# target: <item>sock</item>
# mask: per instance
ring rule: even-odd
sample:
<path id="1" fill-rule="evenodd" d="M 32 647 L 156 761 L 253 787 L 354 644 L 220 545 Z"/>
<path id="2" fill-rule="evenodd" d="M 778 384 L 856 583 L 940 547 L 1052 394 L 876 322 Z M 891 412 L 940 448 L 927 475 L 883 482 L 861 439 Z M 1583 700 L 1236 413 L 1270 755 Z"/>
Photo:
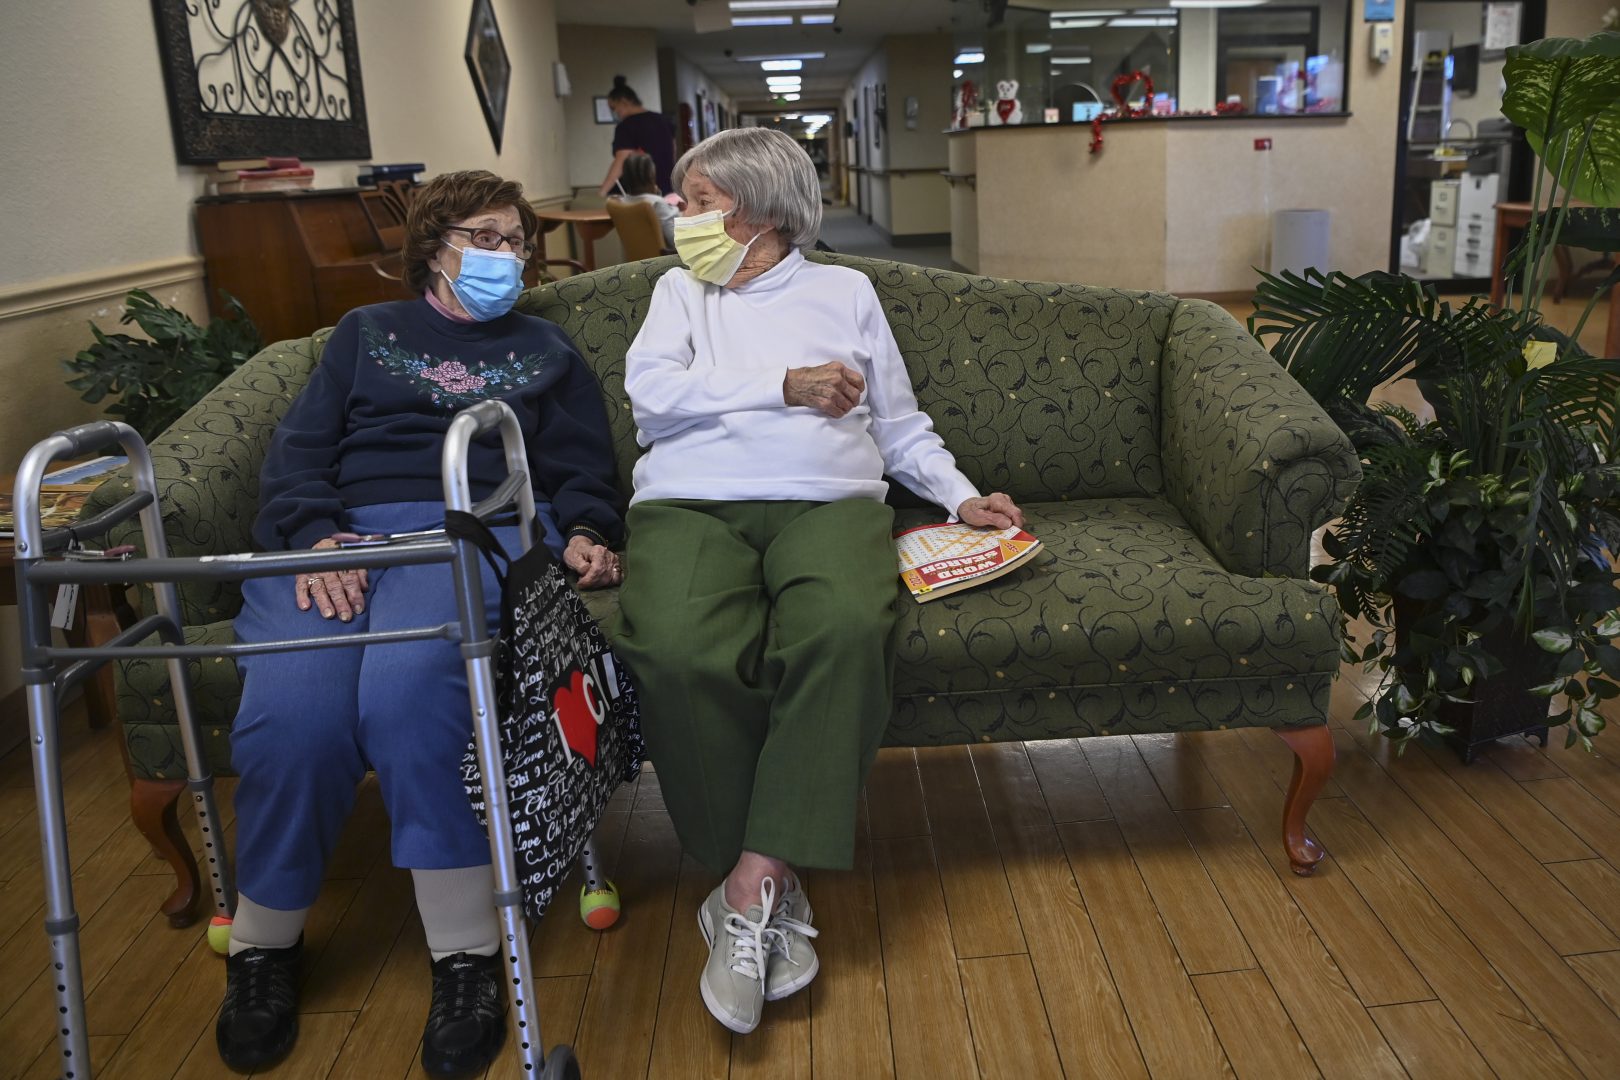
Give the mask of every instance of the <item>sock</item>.
<path id="1" fill-rule="evenodd" d="M 229 955 L 235 955 L 251 948 L 289 948 L 297 943 L 303 930 L 310 908 L 287 910 L 264 907 L 244 895 L 239 894 L 231 928 Z"/>
<path id="2" fill-rule="evenodd" d="M 451 869 L 412 869 L 417 904 L 432 958 L 435 962 L 458 952 L 487 956 L 496 954 L 500 945 L 500 930 L 493 899 L 494 889 L 492 866 L 486 865 Z"/>

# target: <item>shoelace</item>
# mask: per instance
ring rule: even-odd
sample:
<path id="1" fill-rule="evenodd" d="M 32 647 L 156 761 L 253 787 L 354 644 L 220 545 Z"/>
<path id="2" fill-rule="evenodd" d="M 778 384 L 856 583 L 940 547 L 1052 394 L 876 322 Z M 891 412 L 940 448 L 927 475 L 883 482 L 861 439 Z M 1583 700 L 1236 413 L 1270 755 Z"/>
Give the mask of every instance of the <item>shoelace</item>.
<path id="1" fill-rule="evenodd" d="M 276 1013 L 291 1011 L 297 1005 L 290 966 L 261 955 L 248 958 L 238 965 L 235 979 L 231 980 L 231 1013 L 258 1011 L 264 1009 Z"/>
<path id="2" fill-rule="evenodd" d="M 448 972 L 435 974 L 429 1024 L 449 1022 L 469 1017 L 482 1020 L 492 1018 L 498 1013 L 493 981 L 480 965 L 472 963 L 451 963 Z"/>
<path id="3" fill-rule="evenodd" d="M 770 913 L 775 910 L 775 881 L 767 876 L 761 887 L 761 921 L 751 921 L 743 914 L 728 912 L 724 921 L 725 931 L 733 937 L 730 954 L 730 969 L 750 979 L 762 979 L 769 950 L 764 939 L 769 931 Z"/>
<path id="4" fill-rule="evenodd" d="M 784 897 L 777 905 L 767 925 L 765 933 L 773 937 L 773 941 L 769 948 L 772 953 L 777 953 L 797 964 L 791 957 L 792 935 L 799 934 L 811 939 L 819 935 L 819 931 L 811 925 L 793 918 L 788 913 L 789 901 Z"/>

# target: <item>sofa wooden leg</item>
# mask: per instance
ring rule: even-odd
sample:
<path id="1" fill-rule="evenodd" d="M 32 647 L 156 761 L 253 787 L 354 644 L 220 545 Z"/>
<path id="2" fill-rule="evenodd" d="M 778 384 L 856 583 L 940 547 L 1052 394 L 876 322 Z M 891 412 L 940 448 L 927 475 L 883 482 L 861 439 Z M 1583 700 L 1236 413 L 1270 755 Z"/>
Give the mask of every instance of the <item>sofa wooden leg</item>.
<path id="1" fill-rule="evenodd" d="M 131 780 L 131 812 L 134 823 L 158 855 L 167 861 L 174 870 L 177 881 L 175 890 L 160 906 L 172 926 L 179 928 L 191 925 L 196 919 L 195 911 L 200 889 L 199 870 L 178 819 L 178 801 L 188 789 L 184 780 L 157 780 L 136 778 Z"/>
<path id="2" fill-rule="evenodd" d="M 1306 727 L 1275 729 L 1278 736 L 1288 745 L 1295 755 L 1294 770 L 1285 800 L 1283 816 L 1283 840 L 1293 872 L 1302 876 L 1311 874 L 1324 854 L 1320 846 L 1306 835 L 1305 826 L 1309 810 L 1331 774 L 1335 763 L 1335 747 L 1329 727 L 1325 724 Z"/>

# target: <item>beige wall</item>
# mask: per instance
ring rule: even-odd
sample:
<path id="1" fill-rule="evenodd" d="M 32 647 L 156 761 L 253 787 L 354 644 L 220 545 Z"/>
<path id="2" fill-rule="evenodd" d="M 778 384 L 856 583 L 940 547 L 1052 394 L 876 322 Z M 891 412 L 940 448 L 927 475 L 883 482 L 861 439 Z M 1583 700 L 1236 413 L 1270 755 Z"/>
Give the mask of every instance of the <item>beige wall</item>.
<path id="1" fill-rule="evenodd" d="M 866 167 L 875 172 L 866 178 L 862 204 L 877 226 L 895 237 L 948 233 L 952 227 L 949 185 L 938 173 L 948 165 L 947 137 L 943 133 L 950 123 L 950 36 L 942 34 L 888 36 L 855 76 L 845 97 L 846 109 L 859 109 L 868 88 L 886 87 L 887 123 L 865 118 L 859 137 L 867 151 Z M 904 109 L 908 96 L 917 98 L 918 110 L 915 127 L 908 128 Z"/>
<path id="2" fill-rule="evenodd" d="M 148 286 L 194 315 L 203 314 L 205 295 L 191 224 L 191 201 L 205 189 L 206 170 L 176 164 L 150 5 L 101 4 L 94 18 L 64 18 L 53 5 L 0 3 L 0 101 L 6 102 L 0 158 L 0 228 L 9 258 L 0 259 L 0 375 L 9 390 L 0 400 L 0 471 L 9 471 L 29 445 L 51 430 L 94 416 L 62 383 L 58 362 L 90 341 L 84 321 L 114 325 L 124 290 Z M 484 166 L 522 180 L 533 198 L 566 193 L 562 106 L 551 89 L 557 39 L 552 0 L 494 0 L 513 68 L 503 153 L 496 154 L 462 56 L 468 19 L 466 6 L 431 0 L 355 0 L 356 20 L 374 160 L 424 160 L 431 171 Z M 321 187 L 353 184 L 355 162 L 314 162 Z"/>
<path id="3" fill-rule="evenodd" d="M 1569 37 L 1584 38 L 1601 30 L 1603 16 L 1617 5 L 1615 0 L 1548 0 L 1548 7 L 1546 33 L 1548 37 Z"/>
<path id="4" fill-rule="evenodd" d="M 1165 249 L 1166 124 L 1142 124 L 1135 130 L 1110 132 L 1102 154 L 1088 155 L 1089 128 L 1071 125 L 1003 130 L 979 129 L 951 136 L 976 142 L 979 262 L 968 269 L 998 277 L 1149 289 L 1164 287 Z"/>
<path id="5" fill-rule="evenodd" d="M 570 187 L 589 190 L 599 186 L 611 162 L 614 125 L 595 123 L 593 97 L 605 97 L 613 85 L 614 75 L 622 75 L 650 111 L 661 111 L 655 31 L 565 24 L 558 27 L 560 53 L 569 73 L 573 93 L 565 101 L 564 114 L 566 134 L 565 153 Z"/>
<path id="6" fill-rule="evenodd" d="M 951 257 L 954 264 L 963 267 L 976 267 L 980 264 L 978 206 L 976 189 L 966 181 L 958 181 L 950 187 L 950 211 Z M 947 138 L 949 171 L 962 177 L 971 177 L 976 175 L 976 141 L 967 137 Z"/>

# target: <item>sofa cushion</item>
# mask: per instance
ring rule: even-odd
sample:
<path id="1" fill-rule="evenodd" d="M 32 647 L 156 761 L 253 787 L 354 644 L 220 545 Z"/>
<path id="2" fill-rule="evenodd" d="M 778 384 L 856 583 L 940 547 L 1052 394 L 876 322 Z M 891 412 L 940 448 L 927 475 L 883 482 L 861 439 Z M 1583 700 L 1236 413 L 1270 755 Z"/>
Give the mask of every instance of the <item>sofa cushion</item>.
<path id="1" fill-rule="evenodd" d="M 1298 579 L 1242 577 L 1225 571 L 1179 513 L 1165 501 L 1144 498 L 1025 504 L 1027 526 L 1046 547 L 1030 564 L 993 583 L 922 604 L 907 600 L 901 617 L 896 695 L 942 695 L 1144 683 L 1184 684 L 1200 680 L 1249 679 L 1334 671 L 1339 659 L 1338 613 L 1329 590 Z M 930 520 L 925 512 L 903 512 L 900 526 Z"/>

